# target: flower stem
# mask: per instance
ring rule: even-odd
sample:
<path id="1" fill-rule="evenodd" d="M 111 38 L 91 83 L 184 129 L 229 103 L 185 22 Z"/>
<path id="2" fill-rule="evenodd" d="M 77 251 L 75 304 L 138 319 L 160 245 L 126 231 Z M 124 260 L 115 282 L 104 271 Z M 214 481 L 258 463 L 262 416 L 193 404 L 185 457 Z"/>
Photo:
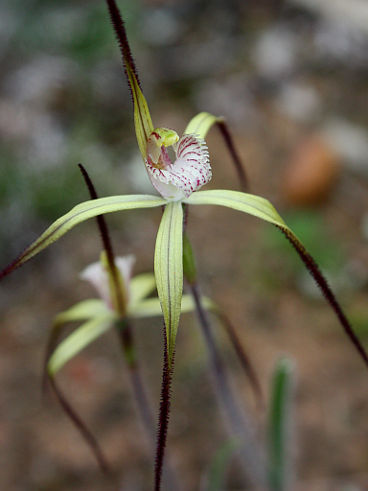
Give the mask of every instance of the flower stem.
<path id="1" fill-rule="evenodd" d="M 205 340 L 209 358 L 210 368 L 214 379 L 216 394 L 232 436 L 241 442 L 239 451 L 242 463 L 242 469 L 253 485 L 264 486 L 266 481 L 264 458 L 256 443 L 254 434 L 251 423 L 244 411 L 241 411 L 233 395 L 228 377 L 223 362 L 216 345 L 208 315 L 202 304 L 199 289 L 197 284 L 191 284 L 190 287 L 202 331 Z"/>

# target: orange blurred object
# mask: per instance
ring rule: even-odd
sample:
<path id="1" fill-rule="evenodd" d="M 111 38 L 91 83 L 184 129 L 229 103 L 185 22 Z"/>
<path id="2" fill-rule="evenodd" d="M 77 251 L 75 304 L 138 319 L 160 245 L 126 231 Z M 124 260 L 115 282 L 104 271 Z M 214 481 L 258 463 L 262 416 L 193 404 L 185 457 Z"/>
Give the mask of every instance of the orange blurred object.
<path id="1" fill-rule="evenodd" d="M 297 205 L 311 205 L 316 204 L 325 199 L 336 181 L 340 166 L 338 157 L 329 143 L 317 135 L 312 135 L 300 142 L 292 153 L 288 164 L 284 173 L 283 186 L 283 194 L 285 198 L 290 204 Z"/>

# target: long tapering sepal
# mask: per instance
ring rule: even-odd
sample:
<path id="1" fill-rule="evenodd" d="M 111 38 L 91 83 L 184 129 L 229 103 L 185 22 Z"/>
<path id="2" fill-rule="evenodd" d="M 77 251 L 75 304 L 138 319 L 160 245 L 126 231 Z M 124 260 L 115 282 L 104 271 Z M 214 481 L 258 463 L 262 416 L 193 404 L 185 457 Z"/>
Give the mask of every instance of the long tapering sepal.
<path id="1" fill-rule="evenodd" d="M 110 16 L 118 41 L 120 47 L 125 71 L 133 99 L 134 109 L 134 119 L 136 135 L 138 143 L 144 161 L 147 155 L 146 150 L 147 140 L 154 129 L 147 103 L 141 89 L 137 71 L 130 48 L 126 32 L 125 26 L 115 0 L 106 0 Z"/>
<path id="2" fill-rule="evenodd" d="M 169 202 L 165 208 L 160 225 L 156 241 L 154 265 L 155 275 L 158 294 L 160 300 L 165 323 L 168 354 L 168 362 L 170 368 L 173 357 L 175 345 L 175 340 L 180 316 L 183 285 L 183 262 L 182 258 L 183 244 L 183 211 L 181 202 Z"/>
<path id="3" fill-rule="evenodd" d="M 102 214 L 132 209 L 150 208 L 161 206 L 167 202 L 165 200 L 156 196 L 144 195 L 124 195 L 122 196 L 114 196 L 92 200 L 81 203 L 76 206 L 69 212 L 57 220 L 35 241 L 17 258 L 2 271 L 0 273 L 0 279 L 9 274 L 27 261 L 60 238 L 75 226 L 84 221 Z"/>

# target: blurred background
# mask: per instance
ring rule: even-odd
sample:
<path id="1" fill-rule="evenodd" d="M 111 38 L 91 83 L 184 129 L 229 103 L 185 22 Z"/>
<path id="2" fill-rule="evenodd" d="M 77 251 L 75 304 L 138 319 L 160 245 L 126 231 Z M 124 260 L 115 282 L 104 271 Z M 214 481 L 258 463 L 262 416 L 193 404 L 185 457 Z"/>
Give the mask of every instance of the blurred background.
<path id="1" fill-rule="evenodd" d="M 192 116 L 204 110 L 226 117 L 248 173 L 251 192 L 269 198 L 305 244 L 324 271 L 363 342 L 368 348 L 368 108 L 368 3 L 364 0 L 273 0 L 119 1 L 154 125 L 172 127 L 181 133 Z M 88 196 L 76 163 L 84 163 L 101 195 L 153 192 L 137 149 L 132 120 L 132 104 L 120 62 L 120 56 L 103 1 L 3 0 L 0 5 L 0 194 L 1 216 L 0 242 L 1 264 L 5 265 L 59 216 Z M 293 455 L 297 490 L 363 490 L 368 488 L 368 373 L 291 248 L 275 228 L 230 210 L 202 207 L 190 210 L 188 231 L 195 247 L 203 292 L 214 299 L 229 314 L 257 369 L 267 399 L 274 362 L 284 353 L 294 359 L 297 370 L 295 397 Z M 79 271 L 99 257 L 100 244 L 93 221 L 82 225 L 0 284 L 0 383 L 0 488 L 10 490 L 113 490 L 99 472 L 85 444 L 53 399 L 42 400 L 40 389 L 42 355 L 54 314 L 95 293 L 78 278 Z M 125 367 L 112 331 L 64 367 L 59 381 L 94 432 L 127 491 L 151 488 L 152 456 L 136 419 Z M 198 490 L 217 450 L 226 440 L 208 374 L 205 348 L 194 316 L 183 316 L 178 336 L 169 450 L 187 489 Z M 136 272 L 153 270 L 153 248 L 161 211 L 149 210 L 109 215 L 116 252 L 137 255 Z M 157 320 L 136 323 L 137 343 L 154 408 L 158 408 L 162 350 L 162 322 Z M 214 128 L 207 138 L 214 176 L 208 187 L 239 189 L 236 175 L 218 132 Z M 240 398 L 263 437 L 266 416 L 257 412 L 248 385 L 225 335 L 218 327 L 217 335 Z M 241 489 L 230 478 L 226 489 Z"/>

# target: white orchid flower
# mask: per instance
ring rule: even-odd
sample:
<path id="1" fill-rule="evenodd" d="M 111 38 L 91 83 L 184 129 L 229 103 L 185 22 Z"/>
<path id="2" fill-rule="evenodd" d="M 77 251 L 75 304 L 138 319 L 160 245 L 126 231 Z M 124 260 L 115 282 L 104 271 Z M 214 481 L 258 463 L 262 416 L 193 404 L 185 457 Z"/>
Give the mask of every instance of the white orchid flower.
<path id="1" fill-rule="evenodd" d="M 109 309 L 114 310 L 114 298 L 111 281 L 106 262 L 105 253 L 101 253 L 101 260 L 91 264 L 84 269 L 80 274 L 80 278 L 89 282 L 96 290 L 101 299 L 103 300 Z M 121 257 L 115 257 L 115 263 L 120 277 L 120 281 L 124 290 L 124 297 L 127 303 L 126 308 L 128 308 L 130 297 L 130 286 L 132 271 L 135 261 L 135 257 L 132 255 Z"/>
<path id="2" fill-rule="evenodd" d="M 54 320 L 50 337 L 52 346 L 55 346 L 63 328 L 67 323 L 84 321 L 81 325 L 77 328 L 56 347 L 49 359 L 47 367 L 49 375 L 53 376 L 72 358 L 88 345 L 115 325 L 122 319 L 118 311 L 114 306 L 113 291 L 106 265 L 106 256 L 103 252 L 99 261 L 87 266 L 80 274 L 81 279 L 89 282 L 96 290 L 100 298 L 89 299 L 79 302 L 69 309 L 57 315 Z M 154 292 L 156 286 L 154 275 L 150 273 L 145 273 L 132 277 L 132 271 L 135 260 L 134 254 L 115 258 L 116 265 L 125 289 L 127 302 L 126 309 L 126 317 L 131 319 L 153 317 L 162 315 L 161 306 L 158 297 L 147 298 Z M 196 309 L 190 295 L 182 295 L 182 313 L 190 312 Z M 217 307 L 210 299 L 203 297 L 205 308 L 216 311 Z"/>

